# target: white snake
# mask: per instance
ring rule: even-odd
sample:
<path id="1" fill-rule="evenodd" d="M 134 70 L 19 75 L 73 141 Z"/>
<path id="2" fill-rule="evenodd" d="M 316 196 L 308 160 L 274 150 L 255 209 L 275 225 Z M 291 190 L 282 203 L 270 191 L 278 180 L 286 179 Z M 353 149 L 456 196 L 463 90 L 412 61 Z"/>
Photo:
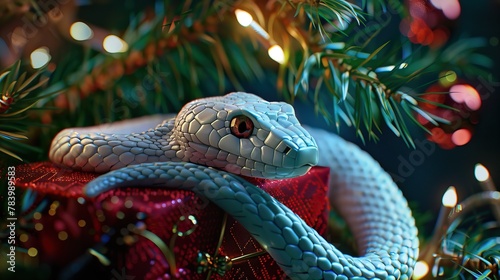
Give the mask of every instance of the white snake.
<path id="1" fill-rule="evenodd" d="M 50 160 L 76 169 L 103 173 L 114 170 L 97 178 L 86 186 L 86 195 L 95 196 L 109 189 L 126 185 L 141 185 L 188 189 L 205 196 L 239 221 L 261 244 L 292 279 L 410 279 L 418 254 L 417 230 L 406 200 L 389 175 L 366 153 L 354 145 L 329 132 L 312 128 L 304 129 L 298 121 L 291 106 L 281 102 L 268 102 L 252 94 L 237 92 L 225 96 L 200 99 L 186 104 L 176 117 L 162 122 L 153 129 L 140 133 L 124 133 L 138 130 L 142 126 L 161 121 L 157 118 L 143 119 L 87 128 L 64 129 L 54 138 L 50 152 Z M 361 257 L 355 257 L 344 254 L 328 242 L 289 209 L 259 188 L 230 173 L 265 178 L 283 178 L 303 175 L 315 164 L 330 167 L 331 173 L 329 195 L 330 203 L 346 220 L 355 237 Z"/>

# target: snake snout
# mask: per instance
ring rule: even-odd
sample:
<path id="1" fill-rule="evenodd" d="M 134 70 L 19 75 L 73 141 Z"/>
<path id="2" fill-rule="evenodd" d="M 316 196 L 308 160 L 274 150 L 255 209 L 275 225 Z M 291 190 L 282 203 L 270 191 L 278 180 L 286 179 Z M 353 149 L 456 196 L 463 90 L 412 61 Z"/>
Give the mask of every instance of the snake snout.
<path id="1" fill-rule="evenodd" d="M 303 147 L 305 148 L 300 148 L 297 152 L 295 160 L 295 165 L 296 167 L 309 166 L 313 166 L 317 164 L 319 159 L 319 152 L 317 148 L 318 147 Z"/>

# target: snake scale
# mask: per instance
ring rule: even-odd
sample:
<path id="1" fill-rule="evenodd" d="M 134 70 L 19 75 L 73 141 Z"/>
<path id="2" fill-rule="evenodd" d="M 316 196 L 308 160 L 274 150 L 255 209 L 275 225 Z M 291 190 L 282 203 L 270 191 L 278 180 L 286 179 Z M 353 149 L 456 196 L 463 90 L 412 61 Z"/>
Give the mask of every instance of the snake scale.
<path id="1" fill-rule="evenodd" d="M 406 200 L 391 178 L 376 161 L 358 147 L 327 131 L 302 127 L 296 117 L 292 106 L 282 102 L 268 102 L 253 94 L 235 92 L 224 96 L 199 99 L 187 103 L 177 115 L 160 123 L 158 118 L 136 120 L 87 128 L 64 129 L 53 139 L 49 157 L 52 161 L 79 170 L 105 173 L 86 185 L 86 195 L 93 196 L 116 187 L 141 185 L 188 189 L 205 196 L 239 221 L 269 253 L 291 279 L 407 279 L 411 277 L 418 253 L 417 229 Z M 303 175 L 315 164 L 331 167 L 329 197 L 330 205 L 344 217 L 356 240 L 360 256 L 356 257 L 345 254 L 329 243 L 292 211 L 265 192 L 237 175 L 279 179 Z M 131 132 L 156 121 L 157 127 L 143 132 Z"/>

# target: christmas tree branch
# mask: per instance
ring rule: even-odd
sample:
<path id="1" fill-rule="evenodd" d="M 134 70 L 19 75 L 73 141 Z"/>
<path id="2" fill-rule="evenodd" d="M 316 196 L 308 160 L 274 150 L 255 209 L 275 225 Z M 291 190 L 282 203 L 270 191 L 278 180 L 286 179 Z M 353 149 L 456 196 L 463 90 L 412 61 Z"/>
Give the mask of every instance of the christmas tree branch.
<path id="1" fill-rule="evenodd" d="M 26 121 L 28 114 L 35 110 L 35 105 L 41 100 L 57 94 L 59 92 L 53 88 L 45 89 L 44 87 L 49 79 L 46 77 L 42 77 L 44 70 L 38 70 L 31 74 L 25 72 L 21 72 L 21 62 L 19 61 L 3 72 L 0 77 L 0 153 L 8 155 L 22 162 L 22 158 L 17 153 L 28 151 L 34 151 L 33 147 L 23 142 L 28 139 L 27 134 L 30 123 Z"/>
<path id="2" fill-rule="evenodd" d="M 388 126 L 394 134 L 401 137 L 408 145 L 414 147 L 409 124 L 415 124 L 425 131 L 431 133 L 417 121 L 417 114 L 435 125 L 449 121 L 422 110 L 420 104 L 427 101 L 407 87 L 427 73 L 448 70 L 462 70 L 461 73 L 470 74 L 470 69 L 477 74 L 484 73 L 485 67 L 491 66 L 489 59 L 476 53 L 478 48 L 484 43 L 477 39 L 463 40 L 444 49 L 433 49 L 416 51 L 403 56 L 401 49 L 387 50 L 391 43 L 373 46 L 373 40 L 388 22 L 374 22 L 377 31 L 363 30 L 359 33 L 371 36 L 358 47 L 359 37 L 344 38 L 342 34 L 352 32 L 352 26 L 346 29 L 339 30 L 340 25 L 327 21 L 326 27 L 317 31 L 311 29 L 307 32 L 300 31 L 284 22 L 282 29 L 288 32 L 281 37 L 287 53 L 302 53 L 295 57 L 289 57 L 287 68 L 288 78 L 282 71 L 277 86 L 288 84 L 288 88 L 283 88 L 285 94 L 292 93 L 289 97 L 292 101 L 295 96 L 313 91 L 312 99 L 317 112 L 324 116 L 327 121 L 335 125 L 339 130 L 341 120 L 354 127 L 358 136 L 363 140 L 368 133 L 368 138 L 377 140 L 376 131 L 380 132 L 382 123 Z M 289 35 L 296 40 L 296 45 L 290 43 L 284 38 Z M 399 12 L 401 7 L 391 2 L 391 8 Z M 364 2 L 363 8 L 373 5 L 376 1 Z M 438 56 L 437 53 L 448 53 L 453 54 L 448 56 Z M 285 83 L 286 79 L 294 79 L 294 83 Z M 330 30 L 327 36 L 322 32 Z M 327 41 L 324 37 L 332 39 Z"/>
<path id="3" fill-rule="evenodd" d="M 49 83 L 68 90 L 50 104 L 46 98 L 36 105 L 52 105 L 67 109 L 65 117 L 53 119 L 54 132 L 59 128 L 77 125 L 87 125 L 160 112 L 175 112 L 186 102 L 195 98 L 218 94 L 229 89 L 244 90 L 244 83 L 266 79 L 266 71 L 278 71 L 277 89 L 282 91 L 291 102 L 296 95 L 306 94 L 313 100 L 316 111 L 339 129 L 341 120 L 354 127 L 359 137 L 377 140 L 384 124 L 409 145 L 413 146 L 409 125 L 413 123 L 427 130 L 416 121 L 416 113 L 433 123 L 446 121 L 420 109 L 419 102 L 426 101 L 414 92 L 403 89 L 426 72 L 457 68 L 466 71 L 475 60 L 480 61 L 474 71 L 489 64 L 488 59 L 474 53 L 475 47 L 481 45 L 479 40 L 462 44 L 453 44 L 445 51 L 456 55 L 439 56 L 440 51 L 433 50 L 417 52 L 403 58 L 398 50 L 390 50 L 392 43 L 377 45 L 374 40 L 387 22 L 376 22 L 376 32 L 372 29 L 354 33 L 353 28 L 364 19 L 370 19 L 372 12 L 390 9 L 401 13 L 401 6 L 393 1 L 375 0 L 361 1 L 360 8 L 342 0 L 314 1 L 221 1 L 187 1 L 180 5 L 170 1 L 157 2 L 153 14 L 140 12 L 131 18 L 129 28 L 121 35 L 129 45 L 129 51 L 121 54 L 111 54 L 86 50 L 78 64 L 72 56 L 71 63 L 77 67 L 69 67 L 60 61 Z M 248 9 L 268 33 L 268 39 L 238 25 L 233 13 L 236 7 Z M 260 50 L 276 43 L 284 47 L 286 62 L 278 65 L 261 54 Z M 93 112 L 81 109 L 89 105 L 87 100 L 92 93 Z M 369 35 L 368 39 L 360 40 L 360 33 Z M 45 136 L 50 140 L 52 131 Z M 11 136 L 7 139 L 22 140 Z M 24 88 L 20 82 L 17 89 Z M 355 34 L 349 38 L 344 34 Z"/>

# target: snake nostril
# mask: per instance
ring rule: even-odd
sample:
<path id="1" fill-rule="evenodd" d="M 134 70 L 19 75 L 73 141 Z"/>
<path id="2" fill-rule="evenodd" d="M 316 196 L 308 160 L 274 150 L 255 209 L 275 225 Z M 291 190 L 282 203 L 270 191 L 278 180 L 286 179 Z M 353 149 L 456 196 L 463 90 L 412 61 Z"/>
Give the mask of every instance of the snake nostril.
<path id="1" fill-rule="evenodd" d="M 291 148 L 287 146 L 286 146 L 283 152 L 285 154 L 286 154 L 291 151 Z"/>

